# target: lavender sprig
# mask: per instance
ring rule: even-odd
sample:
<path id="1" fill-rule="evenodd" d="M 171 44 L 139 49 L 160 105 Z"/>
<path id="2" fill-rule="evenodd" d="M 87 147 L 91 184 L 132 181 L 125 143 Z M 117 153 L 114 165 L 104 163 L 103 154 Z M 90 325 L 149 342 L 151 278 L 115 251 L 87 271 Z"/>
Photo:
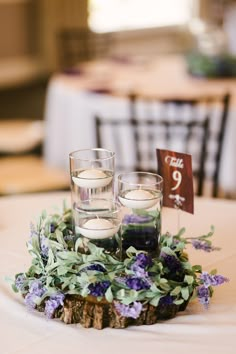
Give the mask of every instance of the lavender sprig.
<path id="1" fill-rule="evenodd" d="M 42 297 L 46 291 L 46 288 L 45 288 L 40 280 L 33 280 L 35 281 L 31 282 L 29 289 L 29 291 L 26 296 L 24 300 L 25 303 L 28 308 L 33 309 L 36 307 L 36 301 Z"/>
<path id="2" fill-rule="evenodd" d="M 206 252 L 210 252 L 221 249 L 217 247 L 215 247 L 207 240 L 203 240 L 195 239 L 191 241 L 192 246 L 197 250 L 202 250 Z"/>
<path id="3" fill-rule="evenodd" d="M 20 274 L 18 274 L 15 280 L 15 286 L 18 291 L 22 291 L 23 289 L 26 278 L 24 274 L 22 273 Z"/>
<path id="4" fill-rule="evenodd" d="M 151 286 L 150 282 L 147 279 L 138 277 L 128 277 L 125 284 L 131 289 L 138 291 L 141 290 L 146 290 L 150 288 Z"/>
<path id="5" fill-rule="evenodd" d="M 134 303 L 130 305 L 126 305 L 119 303 L 116 302 L 115 305 L 115 307 L 117 311 L 121 316 L 133 318 L 135 319 L 138 318 L 142 310 L 142 304 L 139 302 L 132 302 Z"/>
<path id="6" fill-rule="evenodd" d="M 63 293 L 58 293 L 51 295 L 49 299 L 45 302 L 45 313 L 47 317 L 48 318 L 52 318 L 56 310 L 59 306 L 63 306 L 64 302 L 65 296 Z"/>
<path id="7" fill-rule="evenodd" d="M 39 234 L 39 233 L 36 228 L 34 224 L 31 222 L 30 225 L 30 239 L 31 239 L 35 236 L 37 236 L 38 238 Z"/>
<path id="8" fill-rule="evenodd" d="M 110 281 L 100 281 L 102 282 L 97 282 L 89 284 L 88 288 L 90 291 L 90 295 L 92 295 L 96 297 L 104 296 L 104 295 L 106 291 L 110 285 Z"/>
<path id="9" fill-rule="evenodd" d="M 152 258 L 148 255 L 142 252 L 138 254 L 137 255 L 135 259 L 136 266 L 137 265 L 141 267 L 141 268 L 145 268 L 153 265 L 153 263 Z"/>
<path id="10" fill-rule="evenodd" d="M 48 257 L 49 248 L 48 245 L 48 237 L 47 239 L 44 235 L 40 235 L 40 242 L 41 256 L 46 257 Z"/>
<path id="11" fill-rule="evenodd" d="M 200 274 L 200 279 L 203 283 L 203 285 L 206 289 L 207 288 L 211 286 L 216 286 L 224 284 L 224 283 L 229 281 L 229 279 L 221 275 L 216 275 L 218 274 L 213 275 L 208 273 L 209 272 L 203 271 L 201 275 Z"/>
<path id="12" fill-rule="evenodd" d="M 135 262 L 132 264 L 130 268 L 134 273 L 136 277 L 148 277 L 148 272 L 145 270 L 149 267 L 153 265 L 153 262 L 150 256 L 142 252 L 138 254 L 137 254 L 135 258 Z"/>
<path id="13" fill-rule="evenodd" d="M 199 300 L 199 302 L 203 305 L 204 305 L 205 308 L 208 308 L 210 299 L 210 293 L 209 289 L 204 286 L 199 286 L 197 289 L 197 296 Z"/>
<path id="14" fill-rule="evenodd" d="M 212 287 L 213 286 L 218 286 L 224 284 L 224 283 L 229 281 L 229 279 L 221 275 L 213 274 L 209 274 L 208 272 L 204 271 L 203 271 L 199 278 L 200 280 L 201 285 L 198 286 L 197 291 L 197 296 L 199 300 L 200 303 L 204 305 L 204 307 L 208 308 L 210 300 L 210 298 L 213 292 Z"/>
<path id="15" fill-rule="evenodd" d="M 186 244 L 190 244 L 197 250 L 202 250 L 206 252 L 210 252 L 218 250 L 221 248 L 213 246 L 211 241 L 208 239 L 213 236 L 214 232 L 214 228 L 215 227 L 211 226 L 211 231 L 205 235 L 204 235 L 197 237 L 182 237 L 182 229 L 179 235 L 174 236 L 175 240 L 181 241 L 185 243 Z"/>

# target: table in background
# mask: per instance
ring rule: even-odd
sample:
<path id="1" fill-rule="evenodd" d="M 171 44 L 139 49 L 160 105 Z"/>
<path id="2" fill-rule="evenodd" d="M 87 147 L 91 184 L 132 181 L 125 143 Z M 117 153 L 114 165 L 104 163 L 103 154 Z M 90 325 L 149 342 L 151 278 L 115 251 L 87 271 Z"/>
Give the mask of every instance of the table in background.
<path id="1" fill-rule="evenodd" d="M 43 209 L 52 212 L 57 208 L 61 209 L 64 198 L 69 203 L 70 197 L 69 193 L 51 193 L 24 196 L 0 198 L 0 243 L 0 331 L 1 335 L 0 348 L 1 354 L 73 354 L 77 353 L 88 354 L 145 354 L 167 354 L 189 352 L 193 354 L 215 354 L 220 353 L 231 354 L 235 353 L 236 321 L 236 277 L 235 273 L 236 261 L 236 241 L 235 237 L 236 221 L 235 216 L 236 202 L 231 201 L 196 198 L 196 212 L 194 216 L 185 213 L 181 214 L 181 224 L 186 227 L 188 236 L 196 236 L 209 231 L 210 225 L 214 224 L 216 229 L 214 239 L 214 244 L 222 248 L 221 251 L 206 253 L 189 248 L 190 262 L 196 264 L 202 264 L 204 270 L 218 269 L 218 273 L 230 278 L 230 282 L 215 288 L 215 293 L 209 309 L 205 310 L 196 300 L 188 306 L 187 310 L 178 314 L 174 319 L 150 326 L 130 327 L 124 330 L 112 329 L 97 330 L 84 328 L 79 325 L 66 325 L 59 320 L 49 320 L 41 313 L 27 310 L 20 295 L 13 293 L 8 283 L 4 279 L 6 275 L 12 277 L 17 273 L 27 270 L 32 258 L 27 254 L 26 242 L 29 238 L 29 223 L 37 218 Z M 175 209 L 163 209 L 163 231 L 169 230 L 175 232 L 177 217 Z"/>
<path id="2" fill-rule="evenodd" d="M 183 57 L 174 56 L 149 60 L 140 60 L 123 61 L 109 59 L 87 63 L 65 74 L 56 74 L 50 81 L 48 89 L 45 114 L 46 128 L 46 135 L 44 153 L 46 161 L 51 165 L 68 169 L 68 156 L 71 151 L 86 148 L 96 147 L 94 115 L 124 119 L 130 117 L 130 107 L 127 96 L 130 92 L 134 92 L 141 96 L 160 98 L 183 98 L 187 99 L 192 97 L 224 94 L 229 91 L 232 96 L 232 110 L 230 111 L 223 149 L 223 158 L 220 179 L 220 185 L 227 193 L 236 194 L 236 142 L 235 136 L 236 128 L 236 79 L 218 79 L 210 80 L 194 78 L 188 75 Z"/>

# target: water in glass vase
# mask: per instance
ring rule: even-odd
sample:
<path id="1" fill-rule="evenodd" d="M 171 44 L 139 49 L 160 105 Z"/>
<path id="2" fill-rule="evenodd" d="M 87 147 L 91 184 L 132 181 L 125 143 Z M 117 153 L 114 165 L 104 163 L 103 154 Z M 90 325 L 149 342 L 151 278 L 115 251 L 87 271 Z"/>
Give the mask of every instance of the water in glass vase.
<path id="1" fill-rule="evenodd" d="M 104 248 L 105 252 L 114 256 L 120 256 L 121 252 L 121 244 L 119 232 L 121 221 L 120 205 L 112 200 L 97 198 L 81 201 L 78 206 L 74 208 L 73 213 L 74 213 L 75 231 L 82 241 L 82 246 L 81 251 L 86 253 L 88 250 L 88 242 L 93 243 L 97 246 Z"/>
<path id="2" fill-rule="evenodd" d="M 149 253 L 151 256 L 156 257 L 159 253 L 159 240 L 161 232 L 161 215 L 162 195 L 160 191 L 150 189 L 146 190 L 142 189 L 143 190 L 127 190 L 123 193 L 120 194 L 119 199 L 122 204 L 126 207 L 126 213 L 122 222 L 122 252 L 124 257 L 127 249 L 131 246 L 135 247 L 138 250 L 143 250 Z"/>

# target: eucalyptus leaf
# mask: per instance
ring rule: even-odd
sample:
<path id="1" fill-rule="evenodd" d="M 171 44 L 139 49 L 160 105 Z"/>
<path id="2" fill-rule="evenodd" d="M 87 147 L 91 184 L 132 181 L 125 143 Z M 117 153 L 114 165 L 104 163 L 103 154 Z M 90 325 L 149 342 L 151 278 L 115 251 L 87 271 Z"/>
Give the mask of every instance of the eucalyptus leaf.
<path id="1" fill-rule="evenodd" d="M 185 275 L 184 279 L 184 283 L 185 282 L 190 285 L 193 283 L 194 279 L 194 277 L 189 275 Z"/>
<path id="2" fill-rule="evenodd" d="M 188 287 L 185 287 L 181 289 L 181 294 L 184 300 L 188 300 L 190 293 L 189 295 L 189 291 Z"/>
<path id="3" fill-rule="evenodd" d="M 60 266 L 57 268 L 57 272 L 58 276 L 64 275 L 71 271 L 71 269 L 65 266 Z"/>
<path id="4" fill-rule="evenodd" d="M 169 292 L 170 288 L 169 284 L 167 283 L 160 283 L 160 285 L 159 285 L 161 289 L 167 291 L 165 292 Z"/>
<path id="5" fill-rule="evenodd" d="M 132 246 L 130 246 L 126 251 L 126 253 L 128 257 L 132 257 L 132 256 L 137 254 L 138 251 Z"/>
<path id="6" fill-rule="evenodd" d="M 184 227 L 180 229 L 177 235 L 179 237 L 181 237 L 186 231 L 186 229 Z"/>
<path id="7" fill-rule="evenodd" d="M 177 305 L 181 305 L 184 301 L 183 299 L 177 299 L 172 302 Z"/>
<path id="8" fill-rule="evenodd" d="M 175 256 L 176 258 L 176 255 L 174 251 L 169 247 L 166 246 L 162 248 L 162 253 L 164 253 L 168 255 Z"/>
<path id="9" fill-rule="evenodd" d="M 150 304 L 156 307 L 157 306 L 158 306 L 160 299 L 162 296 L 163 295 L 159 294 L 155 296 L 150 302 Z"/>
<path id="10" fill-rule="evenodd" d="M 67 226 L 64 222 L 61 222 L 58 226 L 57 230 L 62 231 L 66 230 Z"/>
<path id="11" fill-rule="evenodd" d="M 83 289 L 82 287 L 81 294 L 84 298 L 85 297 L 88 295 L 89 295 L 89 289 L 86 287 L 84 287 Z"/>
<path id="12" fill-rule="evenodd" d="M 111 287 L 110 287 L 106 290 L 105 295 L 105 297 L 107 301 L 111 303 L 113 300 L 113 295 L 111 289 Z"/>
<path id="13" fill-rule="evenodd" d="M 117 298 L 121 299 L 125 297 L 126 294 L 124 289 L 121 289 L 118 291 L 117 292 L 116 296 L 117 294 Z"/>
<path id="14" fill-rule="evenodd" d="M 82 247 L 83 245 L 82 239 L 79 237 L 78 237 L 75 244 L 75 252 L 78 252 L 78 249 Z"/>
<path id="15" fill-rule="evenodd" d="M 137 299 L 135 298 L 132 297 L 132 296 L 128 296 L 122 299 L 122 303 L 126 305 L 130 305 L 132 303 Z"/>
<path id="16" fill-rule="evenodd" d="M 179 286 L 175 287 L 171 292 L 170 295 L 172 296 L 176 296 L 180 294 L 181 290 L 181 286 Z"/>
<path id="17" fill-rule="evenodd" d="M 217 273 L 217 269 L 214 269 L 210 271 L 211 276 L 212 275 L 216 275 Z"/>
<path id="18" fill-rule="evenodd" d="M 200 272 L 201 274 L 202 270 L 202 266 L 200 265 L 194 265 L 192 268 L 193 272 Z"/>

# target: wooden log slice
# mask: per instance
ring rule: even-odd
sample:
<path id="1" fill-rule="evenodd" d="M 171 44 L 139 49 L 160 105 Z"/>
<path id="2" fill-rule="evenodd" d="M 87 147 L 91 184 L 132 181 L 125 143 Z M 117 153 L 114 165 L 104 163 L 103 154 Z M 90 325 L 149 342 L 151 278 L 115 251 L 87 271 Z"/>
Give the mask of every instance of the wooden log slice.
<path id="1" fill-rule="evenodd" d="M 154 324 L 159 320 L 166 320 L 166 319 L 174 318 L 180 307 L 174 304 L 168 305 L 163 305 L 155 307 L 149 304 L 145 304 L 140 315 L 137 319 L 129 318 L 120 315 L 117 311 L 113 303 L 109 303 L 104 299 L 98 301 L 95 297 L 91 296 L 84 298 L 80 296 L 71 295 L 66 297 L 63 309 L 59 312 L 55 314 L 55 317 L 60 317 L 61 320 L 67 324 L 79 323 L 86 328 L 92 327 L 98 329 L 102 329 L 106 327 L 115 328 L 125 328 L 131 325 L 150 325 Z"/>

